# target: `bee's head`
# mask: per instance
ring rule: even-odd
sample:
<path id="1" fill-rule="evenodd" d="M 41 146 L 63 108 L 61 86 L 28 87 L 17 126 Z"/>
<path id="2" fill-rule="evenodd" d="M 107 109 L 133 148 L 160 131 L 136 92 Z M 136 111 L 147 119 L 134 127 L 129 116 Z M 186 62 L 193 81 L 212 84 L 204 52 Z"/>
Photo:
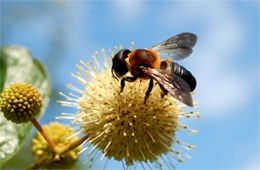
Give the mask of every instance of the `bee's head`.
<path id="1" fill-rule="evenodd" d="M 116 54 L 115 55 L 113 59 L 112 60 L 112 66 L 111 71 L 114 78 L 118 80 L 118 78 L 122 77 L 124 75 L 128 72 L 128 67 L 126 62 L 125 59 L 128 58 L 128 55 L 131 51 L 127 49 L 123 49 L 121 50 Z"/>

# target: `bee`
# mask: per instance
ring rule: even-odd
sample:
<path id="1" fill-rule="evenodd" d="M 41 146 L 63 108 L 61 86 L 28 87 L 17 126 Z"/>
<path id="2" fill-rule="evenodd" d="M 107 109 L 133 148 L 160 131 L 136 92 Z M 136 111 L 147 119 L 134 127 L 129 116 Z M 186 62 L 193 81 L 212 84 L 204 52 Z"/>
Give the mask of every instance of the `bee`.
<path id="1" fill-rule="evenodd" d="M 121 79 L 121 88 L 120 93 L 122 93 L 125 86 L 125 82 L 133 82 L 139 78 L 142 79 L 150 79 L 149 85 L 145 94 L 144 102 L 145 104 L 153 88 L 153 79 L 157 82 L 162 90 L 162 96 L 169 94 L 178 100 L 187 105 L 192 107 L 193 105 L 191 93 L 196 87 L 196 80 L 192 73 L 182 66 L 172 61 L 173 60 L 181 60 L 187 57 L 192 53 L 192 49 L 196 43 L 197 39 L 197 35 L 190 33 L 181 33 L 170 38 L 150 48 L 144 49 L 138 49 L 131 51 L 128 49 L 122 49 L 116 54 L 112 60 L 112 67 L 111 69 L 112 75 L 116 80 Z M 129 71 L 132 76 L 125 76 Z M 160 59 L 160 57 L 169 58 L 171 59 Z"/>

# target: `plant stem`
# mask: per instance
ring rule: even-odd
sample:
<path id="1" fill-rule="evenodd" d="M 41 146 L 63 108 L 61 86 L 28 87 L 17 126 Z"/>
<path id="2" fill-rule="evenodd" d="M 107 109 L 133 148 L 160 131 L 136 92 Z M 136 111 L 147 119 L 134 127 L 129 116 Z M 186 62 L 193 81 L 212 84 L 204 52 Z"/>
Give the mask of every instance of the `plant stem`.
<path id="1" fill-rule="evenodd" d="M 59 155 L 65 154 L 67 152 L 77 147 L 81 144 L 90 137 L 87 135 L 77 140 L 72 143 L 71 143 L 68 145 L 62 148 L 58 151 L 57 151 Z"/>
<path id="2" fill-rule="evenodd" d="M 55 150 L 55 144 L 49 137 L 45 132 L 37 120 L 35 118 L 31 120 L 31 121 L 41 134 L 50 146 L 54 152 Z"/>

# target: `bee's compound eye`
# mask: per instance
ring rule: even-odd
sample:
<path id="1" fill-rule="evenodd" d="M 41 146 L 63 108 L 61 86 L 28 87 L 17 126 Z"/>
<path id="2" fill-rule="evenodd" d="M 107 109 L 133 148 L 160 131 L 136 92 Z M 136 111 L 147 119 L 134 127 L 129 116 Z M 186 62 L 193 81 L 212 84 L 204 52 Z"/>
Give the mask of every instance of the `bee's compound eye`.
<path id="1" fill-rule="evenodd" d="M 128 55 L 131 51 L 127 49 L 123 49 L 118 52 L 120 53 L 118 53 L 120 58 L 123 58 L 121 59 L 125 61 L 125 59 L 128 58 Z"/>
<path id="2" fill-rule="evenodd" d="M 119 51 L 114 57 L 112 61 L 113 62 L 112 69 L 116 74 L 118 78 L 119 77 L 120 77 L 127 73 L 128 71 L 127 63 L 126 63 L 125 59 L 128 58 L 128 55 L 131 51 L 127 49 L 123 49 Z"/>

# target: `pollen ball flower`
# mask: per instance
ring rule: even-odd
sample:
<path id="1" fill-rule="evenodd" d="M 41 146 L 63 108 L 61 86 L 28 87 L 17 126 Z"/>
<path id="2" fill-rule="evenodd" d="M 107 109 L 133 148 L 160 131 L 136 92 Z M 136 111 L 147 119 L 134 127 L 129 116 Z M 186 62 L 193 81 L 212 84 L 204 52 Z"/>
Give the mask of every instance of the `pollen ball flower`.
<path id="1" fill-rule="evenodd" d="M 38 90 L 28 83 L 16 83 L 7 88 L 1 93 L 0 98 L 0 108 L 4 115 L 7 120 L 10 120 L 15 123 L 23 123 L 32 120 L 40 111 L 42 104 L 40 93 L 39 94 Z"/>
<path id="2" fill-rule="evenodd" d="M 182 112 L 182 106 L 173 97 L 169 95 L 161 97 L 162 92 L 158 84 L 155 85 L 148 99 L 146 104 L 144 104 L 144 96 L 149 83 L 147 80 L 139 80 L 126 84 L 123 93 L 119 94 L 120 90 L 120 82 L 115 80 L 112 76 L 110 63 L 111 59 L 107 58 L 103 49 L 102 52 L 105 58 L 104 65 L 104 70 L 99 61 L 97 52 L 93 57 L 94 63 L 88 64 L 80 60 L 82 65 L 76 67 L 80 70 L 77 74 L 71 74 L 84 86 L 85 90 L 81 90 L 68 83 L 67 87 L 80 94 L 80 96 L 70 93 L 67 95 L 59 93 L 66 98 L 66 101 L 59 101 L 63 106 L 76 107 L 79 109 L 76 115 L 67 113 L 64 113 L 58 118 L 73 119 L 73 122 L 80 125 L 80 132 L 88 135 L 88 139 L 84 143 L 88 144 L 82 151 L 89 150 L 87 154 L 93 162 L 97 159 L 101 161 L 104 157 L 111 158 L 120 161 L 129 166 L 139 163 L 143 166 L 143 161 L 150 168 L 149 162 L 156 167 L 161 167 L 160 160 L 170 167 L 175 167 L 172 163 L 171 158 L 173 157 L 182 163 L 183 161 L 181 150 L 175 144 L 179 144 L 188 150 L 194 147 L 178 140 L 175 136 L 176 132 L 182 129 L 186 130 L 190 133 L 197 133 L 197 131 L 191 129 L 186 125 L 179 122 L 179 117 L 190 117 L 199 118 L 199 112 Z M 97 151 L 102 154 L 98 158 Z M 114 55 L 110 49 L 110 56 Z M 187 158 L 191 157 L 185 154 Z"/>
<path id="3" fill-rule="evenodd" d="M 50 138 L 55 144 L 57 148 L 61 148 L 66 146 L 70 144 L 72 142 L 78 139 L 78 136 L 72 135 L 75 134 L 74 130 L 68 126 L 55 122 L 53 122 L 48 125 L 44 125 L 43 128 Z M 37 132 L 31 143 L 32 152 L 35 158 L 36 162 L 41 160 L 45 160 L 47 162 L 52 162 L 53 160 L 54 152 L 50 146 L 44 138 L 39 132 Z M 71 150 L 64 155 L 64 160 L 71 161 L 77 160 L 78 156 L 77 154 L 80 150 L 80 147 L 74 148 L 76 149 Z"/>

